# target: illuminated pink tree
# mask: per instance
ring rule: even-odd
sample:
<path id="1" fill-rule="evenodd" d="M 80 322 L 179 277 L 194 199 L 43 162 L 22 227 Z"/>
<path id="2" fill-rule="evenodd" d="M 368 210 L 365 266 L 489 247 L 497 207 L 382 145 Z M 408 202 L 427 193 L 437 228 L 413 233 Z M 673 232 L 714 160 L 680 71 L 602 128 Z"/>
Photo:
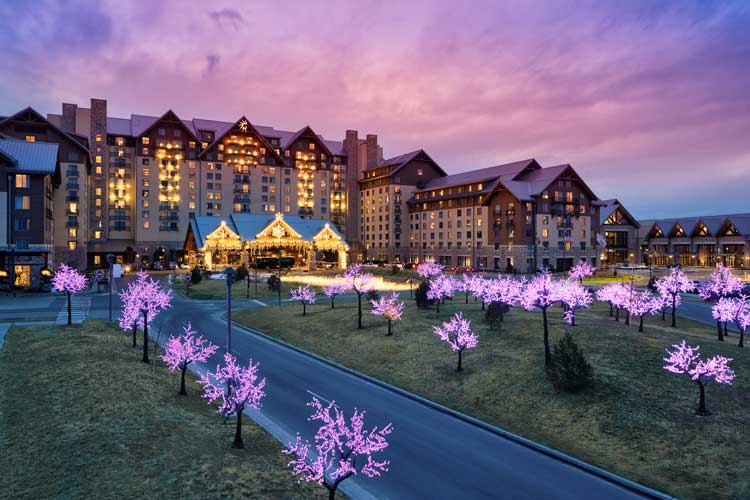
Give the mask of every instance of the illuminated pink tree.
<path id="1" fill-rule="evenodd" d="M 204 374 L 198 382 L 204 386 L 204 392 L 203 396 L 210 404 L 221 398 L 221 404 L 217 411 L 226 418 L 234 413 L 236 417 L 235 437 L 232 446 L 234 448 L 244 448 L 244 443 L 242 437 L 242 419 L 243 411 L 249 407 L 257 410 L 261 409 L 261 399 L 266 395 L 263 390 L 266 383 L 265 378 L 259 380 L 258 375 L 259 363 L 253 364 L 251 359 L 246 367 L 237 364 L 236 358 L 230 353 L 224 353 L 224 366 L 218 365 L 215 373 Z"/>
<path id="2" fill-rule="evenodd" d="M 472 293 L 475 288 L 474 283 L 479 276 L 473 275 L 469 275 L 464 272 L 462 280 L 457 282 L 457 286 L 456 290 L 464 292 L 465 296 L 465 303 L 468 304 L 469 297 Z"/>
<path id="3" fill-rule="evenodd" d="M 396 321 L 401 319 L 404 307 L 404 301 L 398 302 L 399 296 L 396 292 L 392 292 L 389 296 L 383 296 L 376 300 L 372 300 L 370 301 L 373 307 L 372 314 L 384 317 L 387 321 L 388 325 L 387 336 L 392 336 L 392 321 Z"/>
<path id="4" fill-rule="evenodd" d="M 609 315 L 613 317 L 613 312 L 615 301 L 617 301 L 617 287 L 621 285 L 618 283 L 612 283 L 602 287 L 597 290 L 595 294 L 598 301 L 607 303 L 610 306 Z"/>
<path id="5" fill-rule="evenodd" d="M 663 301 L 655 301 L 652 293 L 647 290 L 634 293 L 631 300 L 628 305 L 628 315 L 634 318 L 638 318 L 639 322 L 638 332 L 644 332 L 644 316 L 647 314 L 654 314 L 658 311 L 660 306 Z"/>
<path id="6" fill-rule="evenodd" d="M 563 317 L 566 322 L 571 326 L 575 326 L 575 316 L 577 311 L 583 308 L 589 308 L 593 300 L 592 294 L 579 282 L 566 280 L 559 283 L 560 288 L 561 300 L 565 309 Z"/>
<path id="7" fill-rule="evenodd" d="M 316 482 L 324 486 L 329 491 L 329 500 L 334 500 L 337 489 L 342 482 L 352 476 L 362 474 L 370 478 L 379 476 L 388 471 L 389 460 L 375 461 L 372 456 L 388 447 L 387 437 L 393 429 L 390 423 L 379 429 L 377 427 L 367 430 L 364 425 L 365 412 L 359 412 L 356 408 L 348 423 L 343 412 L 333 402 L 324 407 L 316 397 L 306 405 L 315 409 L 308 420 L 320 422 L 320 426 L 315 436 L 315 452 L 311 454 L 309 441 L 304 441 L 298 433 L 295 443 L 289 443 L 287 448 L 281 452 L 294 457 L 287 465 L 293 468 L 293 475 L 299 475 L 300 481 Z"/>
<path id="8" fill-rule="evenodd" d="M 570 278 L 577 281 L 582 284 L 582 280 L 587 277 L 593 276 L 596 268 L 587 262 L 580 260 L 570 269 L 569 274 Z"/>
<path id="9" fill-rule="evenodd" d="M 136 280 L 130 282 L 127 288 L 119 293 L 122 305 L 119 320 L 119 326 L 124 330 L 132 329 L 132 347 L 136 348 L 136 338 L 138 326 L 143 327 L 140 307 L 139 294 L 141 290 L 143 281 L 148 276 L 144 271 L 137 274 Z"/>
<path id="10" fill-rule="evenodd" d="M 442 274 L 432 278 L 429 282 L 429 286 L 427 294 L 427 298 L 434 301 L 436 305 L 436 311 L 439 313 L 440 304 L 452 297 L 457 286 L 457 283 L 455 279 L 446 275 Z"/>
<path id="11" fill-rule="evenodd" d="M 369 291 L 374 289 L 373 278 L 371 274 L 363 272 L 360 264 L 354 264 L 347 269 L 343 275 L 348 288 L 352 289 L 357 294 L 358 302 L 358 309 L 357 328 L 362 330 L 362 319 L 363 315 L 362 310 L 362 296 Z"/>
<path id="12" fill-rule="evenodd" d="M 164 289 L 159 282 L 154 280 L 143 272 L 138 274 L 137 282 L 138 282 L 137 290 L 133 299 L 135 301 L 132 306 L 141 312 L 142 318 L 139 322 L 139 326 L 143 326 L 143 354 L 142 361 L 146 363 L 150 362 L 148 354 L 148 326 L 160 312 L 167 308 L 171 307 L 172 294 L 172 290 Z"/>
<path id="13" fill-rule="evenodd" d="M 559 283 L 553 280 L 549 273 L 544 272 L 526 283 L 520 297 L 520 302 L 527 311 L 538 309 L 542 311 L 544 337 L 545 365 L 548 366 L 551 362 L 551 356 L 549 344 L 549 332 L 547 310 L 551 305 L 561 302 L 563 297 Z"/>
<path id="14" fill-rule="evenodd" d="M 704 416 L 711 414 L 706 408 L 705 395 L 705 387 L 712 380 L 720 384 L 730 384 L 735 377 L 735 372 L 727 365 L 733 359 L 718 355 L 705 359 L 701 359 L 699 346 L 694 347 L 690 346 L 683 340 L 681 344 L 674 344 L 671 351 L 667 349 L 668 358 L 664 358 L 665 364 L 664 369 L 677 374 L 685 374 L 698 384 L 700 391 L 700 396 L 697 414 Z"/>
<path id="15" fill-rule="evenodd" d="M 331 301 L 331 309 L 335 308 L 335 297 L 339 295 L 343 294 L 347 291 L 347 287 L 345 285 L 338 283 L 333 283 L 323 288 L 324 294 L 329 297 L 330 297 Z"/>
<path id="16" fill-rule="evenodd" d="M 733 275 L 731 268 L 718 264 L 716 269 L 707 279 L 700 282 L 698 286 L 698 292 L 701 298 L 708 301 L 718 302 L 721 298 L 728 297 L 740 291 L 743 285 L 740 279 Z M 727 322 L 714 315 L 714 317 L 717 321 L 717 337 L 719 341 L 724 341 L 724 336 L 727 332 Z"/>
<path id="17" fill-rule="evenodd" d="M 310 304 L 314 304 L 316 300 L 316 294 L 314 290 L 308 285 L 303 285 L 291 290 L 290 294 L 292 299 L 300 302 L 303 306 L 303 316 L 307 315 L 306 314 L 306 306 Z"/>
<path id="18" fill-rule="evenodd" d="M 426 263 L 419 264 L 417 268 L 417 274 L 424 279 L 428 281 L 437 276 L 442 274 L 444 268 L 445 267 L 435 262 L 424 262 Z"/>
<path id="19" fill-rule="evenodd" d="M 166 363 L 170 371 L 174 371 L 178 369 L 181 371 L 181 382 L 179 394 L 186 395 L 185 377 L 187 371 L 188 365 L 194 362 L 206 362 L 220 347 L 212 343 L 201 336 L 197 336 L 190 323 L 183 328 L 183 334 L 176 337 L 170 335 L 165 353 L 162 358 Z"/>
<path id="20" fill-rule="evenodd" d="M 725 323 L 732 322 L 736 325 L 740 333 L 738 347 L 744 347 L 744 335 L 747 329 L 750 325 L 750 303 L 747 296 L 742 295 L 736 299 L 724 297 L 720 298 L 716 304 L 712 307 L 712 314 L 714 318 Z"/>
<path id="21" fill-rule="evenodd" d="M 500 321 L 504 320 L 504 314 L 519 302 L 525 285 L 525 281 L 512 278 L 512 277 L 506 276 L 491 280 L 482 280 L 487 282 L 482 290 L 482 299 L 483 303 L 492 304 L 492 303 L 501 304 L 500 313 Z"/>
<path id="22" fill-rule="evenodd" d="M 76 269 L 65 264 L 61 263 L 57 271 L 52 279 L 52 285 L 59 291 L 65 291 L 67 298 L 67 309 L 68 315 L 67 324 L 72 325 L 72 294 L 77 294 L 86 289 L 86 280 L 85 276 L 77 271 Z"/>
<path id="23" fill-rule="evenodd" d="M 692 282 L 682 270 L 678 268 L 671 268 L 669 275 L 663 277 L 656 281 L 655 285 L 660 295 L 670 298 L 671 302 L 671 317 L 672 319 L 671 326 L 676 328 L 676 311 L 679 304 L 677 297 L 681 294 L 696 289 Z"/>
<path id="24" fill-rule="evenodd" d="M 457 312 L 451 318 L 450 322 L 443 322 L 442 326 L 434 326 L 434 331 L 441 339 L 449 344 L 452 350 L 458 354 L 458 363 L 456 371 L 462 371 L 462 354 L 464 350 L 476 347 L 478 341 L 478 337 L 470 328 L 471 322 L 463 317 L 462 312 Z"/>

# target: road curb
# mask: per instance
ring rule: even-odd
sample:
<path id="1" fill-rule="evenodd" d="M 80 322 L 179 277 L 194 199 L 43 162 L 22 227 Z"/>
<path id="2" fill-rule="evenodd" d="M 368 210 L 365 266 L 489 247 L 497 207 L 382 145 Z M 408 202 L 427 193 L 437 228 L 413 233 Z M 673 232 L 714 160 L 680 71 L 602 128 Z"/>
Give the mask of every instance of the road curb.
<path id="1" fill-rule="evenodd" d="M 577 459 L 573 457 L 472 417 L 378 379 L 362 373 L 261 332 L 236 322 L 232 321 L 233 327 L 243 330 L 290 349 L 361 379 L 451 416 L 491 433 L 507 439 L 534 450 L 603 479 L 614 483 L 624 488 L 642 495 L 646 498 L 662 500 L 679 500 L 676 498 L 647 487 Z"/>

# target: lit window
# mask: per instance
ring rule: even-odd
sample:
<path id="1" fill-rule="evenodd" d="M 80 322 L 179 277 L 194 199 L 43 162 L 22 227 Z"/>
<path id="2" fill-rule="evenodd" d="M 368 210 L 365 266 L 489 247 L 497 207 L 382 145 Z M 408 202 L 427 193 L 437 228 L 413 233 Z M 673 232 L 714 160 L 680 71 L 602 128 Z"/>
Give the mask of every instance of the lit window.
<path id="1" fill-rule="evenodd" d="M 31 135 L 27 135 L 26 137 L 25 135 L 25 140 L 28 142 L 35 142 L 35 136 Z"/>
<path id="2" fill-rule="evenodd" d="M 142 225 L 144 229 L 148 229 L 150 226 L 150 221 L 146 220 L 144 220 Z"/>
<path id="3" fill-rule="evenodd" d="M 124 138 L 122 137 L 117 137 L 116 140 L 116 144 L 119 146 L 123 146 L 124 144 Z"/>
<path id="4" fill-rule="evenodd" d="M 72 214 L 78 213 L 77 207 L 77 203 L 73 202 L 72 201 L 69 205 L 69 209 L 70 213 L 74 213 Z"/>
<path id="5" fill-rule="evenodd" d="M 94 264 L 97 265 L 101 264 L 101 256 L 99 255 L 95 255 L 94 258 Z"/>
<path id="6" fill-rule="evenodd" d="M 102 235 L 102 234 L 100 230 L 95 230 L 94 233 L 94 239 L 101 239 Z"/>
<path id="7" fill-rule="evenodd" d="M 102 192 L 102 188 L 98 187 L 95 189 L 95 193 L 97 196 L 101 196 Z"/>
<path id="8" fill-rule="evenodd" d="M 96 175 L 101 175 L 102 173 L 102 167 L 100 166 L 96 166 L 95 171 Z"/>
<path id="9" fill-rule="evenodd" d="M 70 241 L 69 240 L 68 245 L 69 250 L 75 250 L 77 246 L 77 242 L 75 241 Z"/>
<path id="10" fill-rule="evenodd" d="M 417 174 L 418 176 L 422 176 L 423 174 L 423 170 L 421 169 L 417 169 Z"/>
<path id="11" fill-rule="evenodd" d="M 18 209 L 23 209 L 27 210 L 30 209 L 30 197 L 28 196 L 16 196 L 15 203 L 15 207 L 18 211 Z"/>
<path id="12" fill-rule="evenodd" d="M 17 174 L 15 177 L 15 187 L 18 188 L 28 188 L 29 186 L 29 175 L 25 174 Z"/>
<path id="13" fill-rule="evenodd" d="M 69 238 L 76 238 L 77 236 L 77 228 L 68 228 Z"/>
<path id="14" fill-rule="evenodd" d="M 310 143 L 309 146 L 309 150 L 314 151 L 315 149 L 315 145 L 314 143 Z"/>

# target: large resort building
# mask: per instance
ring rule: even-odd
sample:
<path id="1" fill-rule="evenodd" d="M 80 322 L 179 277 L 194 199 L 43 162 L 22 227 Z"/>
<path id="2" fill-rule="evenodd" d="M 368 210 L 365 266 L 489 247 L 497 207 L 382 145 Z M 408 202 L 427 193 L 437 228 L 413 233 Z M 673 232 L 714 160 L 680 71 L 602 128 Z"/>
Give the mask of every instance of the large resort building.
<path id="1" fill-rule="evenodd" d="M 349 261 L 420 262 L 435 260 L 444 265 L 490 271 L 532 272 L 543 267 L 562 272 L 581 259 L 602 267 L 651 264 L 660 265 L 712 266 L 719 262 L 738 267 L 750 268 L 750 214 L 638 222 L 618 200 L 600 200 L 570 164 L 545 167 L 530 159 L 448 175 L 434 158 L 421 149 L 385 160 L 376 135 L 346 130 L 341 141 L 323 137 L 309 125 L 292 132 L 254 123 L 242 114 L 233 121 L 181 117 L 169 109 L 159 116 L 133 114 L 125 118 L 109 116 L 105 99 L 91 99 L 89 108 L 63 103 L 61 113 L 44 116 L 30 107 L 0 119 L 0 167 L 3 171 L 0 194 L 6 196 L 4 224 L 0 229 L 0 275 L 12 273 L 17 284 L 30 284 L 59 261 L 90 269 L 106 266 L 106 255 L 112 253 L 118 262 L 145 265 L 174 262 L 218 267 L 279 254 L 311 269 L 320 262 L 339 266 Z M 257 228 L 286 225 L 285 238 L 274 240 Z M 206 235 L 223 235 L 231 250 L 207 246 Z"/>

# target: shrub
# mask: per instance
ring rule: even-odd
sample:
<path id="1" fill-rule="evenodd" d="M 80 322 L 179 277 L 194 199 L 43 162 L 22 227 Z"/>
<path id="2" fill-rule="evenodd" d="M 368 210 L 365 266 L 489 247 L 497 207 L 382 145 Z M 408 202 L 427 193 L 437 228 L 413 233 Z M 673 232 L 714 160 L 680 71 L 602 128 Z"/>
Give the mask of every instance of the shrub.
<path id="1" fill-rule="evenodd" d="M 377 301 L 381 298 L 380 297 L 377 291 L 373 289 L 366 292 L 366 298 L 368 302 Z"/>
<path id="2" fill-rule="evenodd" d="M 242 264 L 237 268 L 236 273 L 234 279 L 236 281 L 243 281 L 247 279 L 249 272 L 245 264 Z"/>
<path id="3" fill-rule="evenodd" d="M 554 347 L 553 352 L 552 362 L 548 370 L 548 376 L 554 387 L 558 389 L 570 392 L 575 392 L 583 389 L 591 385 L 593 381 L 593 367 L 588 361 L 571 335 L 567 331 Z"/>
<path id="4" fill-rule="evenodd" d="M 429 286 L 426 281 L 422 281 L 417 288 L 415 292 L 415 300 L 418 308 L 425 308 L 432 304 L 434 301 L 428 299 L 427 295 L 429 290 Z"/>
<path id="5" fill-rule="evenodd" d="M 191 284 L 196 284 L 200 283 L 202 279 L 202 275 L 201 271 L 198 267 L 194 267 L 191 271 Z"/>
<path id="6" fill-rule="evenodd" d="M 510 308 L 508 305 L 500 302 L 490 302 L 487 306 L 484 319 L 486 323 L 488 323 L 493 330 L 501 326 L 504 318 L 504 314 L 508 312 Z"/>

